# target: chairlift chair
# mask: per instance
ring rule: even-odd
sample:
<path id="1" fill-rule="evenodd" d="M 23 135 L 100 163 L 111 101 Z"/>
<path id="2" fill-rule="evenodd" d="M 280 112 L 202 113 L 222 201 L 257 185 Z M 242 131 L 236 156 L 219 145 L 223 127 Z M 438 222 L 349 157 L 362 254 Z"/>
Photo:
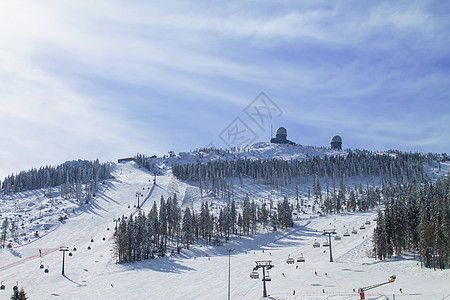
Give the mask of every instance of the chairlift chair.
<path id="1" fill-rule="evenodd" d="M 5 290 L 5 284 L 4 286 L 3 281 L 1 281 L 0 291 L 1 290 Z"/>
<path id="2" fill-rule="evenodd" d="M 40 269 L 44 269 L 44 265 L 42 264 L 42 260 L 40 264 Z"/>
<path id="3" fill-rule="evenodd" d="M 350 235 L 348 231 L 344 233 L 343 236 L 345 237 L 349 237 Z"/>
<path id="4" fill-rule="evenodd" d="M 258 279 L 259 277 L 259 273 L 255 271 L 252 271 L 250 275 L 250 278 L 253 279 Z"/>
<path id="5" fill-rule="evenodd" d="M 287 264 L 294 264 L 294 259 L 292 257 L 288 257 L 286 261 Z"/>
<path id="6" fill-rule="evenodd" d="M 69 256 L 73 256 L 72 252 L 69 252 L 68 256 L 69 254 Z"/>
<path id="7" fill-rule="evenodd" d="M 297 258 L 297 262 L 305 262 L 305 258 L 303 257 L 303 253 L 301 253 L 301 255 Z"/>
<path id="8" fill-rule="evenodd" d="M 351 233 L 353 234 L 357 234 L 357 230 L 355 229 L 353 229 Z"/>
<path id="9" fill-rule="evenodd" d="M 360 225 L 360 230 L 362 230 L 366 229 L 364 225 L 362 225 L 361 227 Z"/>
<path id="10" fill-rule="evenodd" d="M 263 281 L 271 281 L 271 278 L 268 271 L 267 270 L 267 275 L 261 280 Z"/>
<path id="11" fill-rule="evenodd" d="M 315 240 L 314 244 L 313 242 L 313 247 L 316 248 L 320 248 L 320 243 Z"/>
<path id="12" fill-rule="evenodd" d="M 337 240 L 341 240 L 341 236 L 337 235 L 334 237 L 334 240 L 339 241 Z"/>
<path id="13" fill-rule="evenodd" d="M 44 273 L 49 273 L 49 266 L 47 266 L 47 267 L 44 271 Z"/>
<path id="14" fill-rule="evenodd" d="M 328 240 L 324 242 L 322 246 L 325 247 L 329 247 L 330 245 L 329 241 Z"/>
<path id="15" fill-rule="evenodd" d="M 366 220 L 365 223 L 366 225 L 370 225 L 372 223 L 368 220 Z"/>

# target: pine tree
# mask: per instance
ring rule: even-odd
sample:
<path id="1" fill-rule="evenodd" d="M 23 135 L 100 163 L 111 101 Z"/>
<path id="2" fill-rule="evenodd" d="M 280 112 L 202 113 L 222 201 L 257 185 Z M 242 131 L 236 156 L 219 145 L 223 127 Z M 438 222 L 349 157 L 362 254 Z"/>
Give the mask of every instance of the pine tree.
<path id="1" fill-rule="evenodd" d="M 8 238 L 8 234 L 9 220 L 8 218 L 4 218 L 6 219 L 3 221 L 1 230 L 2 230 L 0 238 L 1 246 L 3 249 L 6 245 L 6 242 Z"/>
<path id="2" fill-rule="evenodd" d="M 186 243 L 187 248 L 189 248 L 189 244 L 193 242 L 194 236 L 193 218 L 190 211 L 189 207 L 187 207 L 184 212 L 182 228 L 184 238 L 183 238 L 185 245 Z"/>
<path id="3" fill-rule="evenodd" d="M 14 292 L 10 299 L 13 300 L 24 300 L 28 299 L 28 298 L 23 288 L 23 286 L 20 290 L 20 292 L 18 289 L 14 289 Z"/>
<path id="4" fill-rule="evenodd" d="M 249 196 L 247 193 L 244 197 L 242 205 L 242 219 L 243 223 L 242 225 L 244 234 L 248 235 L 249 233 L 251 221 L 251 210 Z"/>

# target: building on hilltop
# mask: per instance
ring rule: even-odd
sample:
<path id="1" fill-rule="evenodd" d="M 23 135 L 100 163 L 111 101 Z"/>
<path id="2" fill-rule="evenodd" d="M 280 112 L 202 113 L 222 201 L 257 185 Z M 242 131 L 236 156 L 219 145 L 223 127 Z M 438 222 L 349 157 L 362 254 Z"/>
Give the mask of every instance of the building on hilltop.
<path id="1" fill-rule="evenodd" d="M 279 127 L 276 131 L 276 136 L 275 138 L 271 138 L 270 142 L 272 143 L 283 144 L 295 144 L 295 143 L 289 140 L 287 140 L 287 130 L 283 127 Z"/>
<path id="2" fill-rule="evenodd" d="M 338 150 L 342 150 L 342 138 L 338 135 L 334 135 L 336 136 L 333 136 L 330 143 L 331 145 L 331 149 Z"/>

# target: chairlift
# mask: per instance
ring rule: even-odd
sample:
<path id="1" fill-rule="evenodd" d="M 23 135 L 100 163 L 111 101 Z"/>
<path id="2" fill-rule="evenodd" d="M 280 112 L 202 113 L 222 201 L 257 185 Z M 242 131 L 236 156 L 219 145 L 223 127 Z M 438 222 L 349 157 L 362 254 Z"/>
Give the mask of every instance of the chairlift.
<path id="1" fill-rule="evenodd" d="M 313 242 L 313 247 L 316 248 L 320 248 L 320 243 L 315 240 L 314 244 Z"/>
<path id="2" fill-rule="evenodd" d="M 292 257 L 288 257 L 286 261 L 287 264 L 294 264 L 294 259 Z"/>
<path id="3" fill-rule="evenodd" d="M 250 278 L 253 279 L 258 279 L 259 277 L 259 273 L 255 271 L 252 271 L 250 275 Z"/>
<path id="4" fill-rule="evenodd" d="M 301 255 L 297 258 L 297 262 L 305 262 L 305 258 L 303 257 L 303 253 L 301 253 Z"/>
<path id="5" fill-rule="evenodd" d="M 69 254 L 69 256 L 73 256 L 72 252 L 69 252 L 68 256 Z"/>
<path id="6" fill-rule="evenodd" d="M 3 281 L 1 281 L 0 291 L 1 290 L 5 290 L 5 284 L 4 286 Z"/>
<path id="7" fill-rule="evenodd" d="M 47 266 L 47 267 L 44 271 L 44 273 L 49 273 L 49 266 Z"/>
<path id="8" fill-rule="evenodd" d="M 73 249 L 74 252 L 78 250 L 77 249 L 75 246 Z"/>
<path id="9" fill-rule="evenodd" d="M 271 278 L 268 271 L 267 270 L 267 275 L 261 280 L 263 281 L 271 281 Z"/>
<path id="10" fill-rule="evenodd" d="M 90 245 L 86 248 L 89 250 L 91 250 L 91 246 Z"/>
<path id="11" fill-rule="evenodd" d="M 95 242 L 94 241 L 93 237 L 92 239 L 91 237 L 91 243 Z"/>
<path id="12" fill-rule="evenodd" d="M 366 220 L 365 223 L 366 225 L 370 225 L 372 223 L 368 220 Z"/>
<path id="13" fill-rule="evenodd" d="M 330 247 L 330 244 L 328 240 L 326 240 L 323 244 L 322 246 L 325 247 Z"/>
<path id="14" fill-rule="evenodd" d="M 362 230 L 366 229 L 364 225 L 361 225 L 360 228 L 360 230 Z"/>
<path id="15" fill-rule="evenodd" d="M 357 230 L 355 229 L 353 229 L 351 233 L 353 234 L 357 234 Z"/>
<path id="16" fill-rule="evenodd" d="M 44 264 L 43 266 L 42 260 L 40 264 L 40 269 L 44 269 Z"/>
<path id="17" fill-rule="evenodd" d="M 347 231 L 342 235 L 345 237 L 349 237 L 350 235 L 348 231 Z"/>
<path id="18" fill-rule="evenodd" d="M 337 235 L 334 237 L 334 240 L 339 241 L 337 240 L 341 240 L 341 236 Z"/>

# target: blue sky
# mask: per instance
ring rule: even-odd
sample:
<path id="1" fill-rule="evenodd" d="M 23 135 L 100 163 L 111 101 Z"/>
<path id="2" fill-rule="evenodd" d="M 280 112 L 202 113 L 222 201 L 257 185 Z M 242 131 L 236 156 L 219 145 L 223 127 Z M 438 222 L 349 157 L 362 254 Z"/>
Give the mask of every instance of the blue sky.
<path id="1" fill-rule="evenodd" d="M 0 126 L 2 133 L 0 148 L 0 179 L 10 173 L 79 158 L 107 161 L 140 153 L 161 155 L 170 150 L 177 152 L 213 145 L 220 147 L 232 146 L 247 139 L 230 139 L 229 131 L 244 129 L 253 141 L 269 141 L 270 125 L 287 127 L 289 139 L 304 145 L 328 146 L 331 137 L 336 134 L 342 135 L 344 148 L 378 150 L 392 149 L 427 152 L 450 152 L 450 19 L 450 3 L 446 1 L 240 1 L 137 1 L 130 2 L 116 1 L 18 1 L 3 2 L 0 11 Z M 248 113 L 259 107 L 259 124 Z M 262 102 L 279 109 L 270 111 L 260 107 Z M 268 97 L 261 100 L 261 92 Z"/>

